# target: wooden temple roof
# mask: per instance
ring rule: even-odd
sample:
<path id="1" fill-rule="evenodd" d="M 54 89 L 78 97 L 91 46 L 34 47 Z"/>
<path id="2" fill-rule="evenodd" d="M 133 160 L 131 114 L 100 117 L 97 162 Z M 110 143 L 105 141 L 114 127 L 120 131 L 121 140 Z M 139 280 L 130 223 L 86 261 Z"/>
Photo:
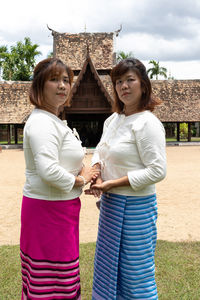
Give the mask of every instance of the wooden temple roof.
<path id="1" fill-rule="evenodd" d="M 109 103 L 111 104 L 112 102 L 112 98 L 109 92 L 104 85 L 105 83 L 105 80 L 103 85 L 103 83 L 97 71 L 94 66 L 90 56 L 88 53 L 87 56 L 83 66 L 72 88 L 70 94 L 68 101 L 69 105 L 72 104 L 72 100 L 77 91 L 78 87 L 80 87 L 80 86 L 85 74 L 86 74 L 87 67 L 89 67 L 91 72 L 93 75 L 100 89 Z M 107 74 L 107 82 L 109 76 Z M 104 76 L 106 76 L 105 74 Z"/>
<path id="2" fill-rule="evenodd" d="M 200 80 L 152 80 L 153 93 L 163 101 L 162 105 L 158 106 L 155 111 L 155 115 L 163 122 L 200 122 Z M 5 81 L 0 83 L 0 124 L 20 124 L 24 123 L 34 107 L 29 101 L 28 95 L 31 82 L 9 82 Z M 88 66 L 89 66 L 100 89 L 110 104 L 112 100 L 112 90 L 110 78 L 106 75 L 100 77 L 94 67 L 89 57 L 88 57 L 71 91 L 70 99 L 73 103 L 73 97 L 80 86 L 86 70 Z"/>
<path id="3" fill-rule="evenodd" d="M 23 82 L 5 81 L 1 81 L 0 84 L 0 124 L 21 124 L 25 123 L 26 120 L 32 111 L 34 107 L 30 102 L 29 99 L 29 91 L 31 83 L 32 82 Z"/>
<path id="4" fill-rule="evenodd" d="M 163 101 L 163 103 L 155 109 L 155 115 L 163 122 L 200 122 L 200 80 L 152 80 L 153 93 Z"/>

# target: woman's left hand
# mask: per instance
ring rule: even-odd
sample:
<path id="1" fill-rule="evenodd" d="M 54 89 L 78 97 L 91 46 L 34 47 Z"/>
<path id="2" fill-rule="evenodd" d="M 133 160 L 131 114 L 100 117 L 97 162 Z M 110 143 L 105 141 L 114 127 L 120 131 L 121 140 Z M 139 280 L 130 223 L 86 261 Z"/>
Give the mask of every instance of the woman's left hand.
<path id="1" fill-rule="evenodd" d="M 100 191 L 102 190 L 93 188 L 93 186 L 94 184 L 101 185 L 102 183 L 103 182 L 101 177 L 96 178 L 98 179 L 92 180 L 91 179 L 91 184 L 89 189 L 84 190 L 85 194 L 89 195 L 93 195 L 95 197 L 100 197 L 102 192 Z"/>
<path id="2" fill-rule="evenodd" d="M 116 179 L 109 180 L 102 182 L 100 181 L 99 183 L 99 178 L 97 178 L 96 182 L 91 184 L 90 189 L 86 190 L 85 191 L 86 195 L 87 194 L 93 195 L 96 194 L 96 191 L 105 192 L 109 191 L 111 188 L 125 186 L 130 186 L 130 185 L 129 181 L 128 176 L 126 176 Z M 95 189 L 95 193 L 93 192 Z"/>
<path id="3" fill-rule="evenodd" d="M 105 181 L 100 184 L 95 183 L 95 184 L 92 185 L 92 189 L 94 189 L 98 190 L 102 192 L 106 192 L 112 188 L 113 187 L 112 180 L 109 180 Z"/>

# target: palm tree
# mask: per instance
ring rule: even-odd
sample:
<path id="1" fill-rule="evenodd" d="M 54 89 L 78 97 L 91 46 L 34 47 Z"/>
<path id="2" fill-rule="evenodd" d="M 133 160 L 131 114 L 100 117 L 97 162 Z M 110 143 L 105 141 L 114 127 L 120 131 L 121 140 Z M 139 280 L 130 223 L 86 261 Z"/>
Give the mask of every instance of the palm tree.
<path id="1" fill-rule="evenodd" d="M 156 62 L 155 60 L 151 60 L 150 59 L 149 64 L 152 64 L 153 66 L 153 67 L 148 69 L 147 71 L 148 75 L 150 72 L 150 79 L 152 79 L 155 75 L 157 81 L 158 79 L 158 75 L 163 76 L 166 78 L 167 78 L 167 69 L 164 67 L 160 67 L 159 62 L 160 61 Z"/>
<path id="2" fill-rule="evenodd" d="M 132 57 L 134 57 L 134 55 L 132 51 L 131 51 L 127 53 L 124 52 L 124 51 L 121 51 L 117 52 L 117 59 L 116 57 L 117 63 L 124 59 Z"/>

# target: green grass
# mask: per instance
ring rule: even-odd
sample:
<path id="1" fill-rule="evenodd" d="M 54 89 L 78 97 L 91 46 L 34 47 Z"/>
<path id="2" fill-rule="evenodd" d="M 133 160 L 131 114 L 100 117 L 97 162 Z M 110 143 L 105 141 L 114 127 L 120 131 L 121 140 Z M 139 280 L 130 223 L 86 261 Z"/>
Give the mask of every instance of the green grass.
<path id="1" fill-rule="evenodd" d="M 0 299 L 2 300 L 6 299 L 11 300 L 16 300 L 20 299 L 21 290 L 21 282 L 20 265 L 19 250 L 19 246 L 1 246 L 0 249 Z"/>
<path id="2" fill-rule="evenodd" d="M 166 138 L 166 142 L 177 142 L 177 140 L 174 136 L 174 138 Z M 200 142 L 200 137 L 192 137 L 191 140 L 193 142 Z M 8 145 L 8 142 L 6 141 L 0 141 L 0 145 Z M 185 139 L 180 139 L 180 142 L 186 142 L 189 140 Z M 11 145 L 15 144 L 15 142 L 13 139 L 11 142 Z M 22 139 L 21 141 L 18 141 L 18 144 L 23 144 L 23 143 Z M 86 147 L 89 149 L 95 149 L 95 147 Z"/>
<path id="3" fill-rule="evenodd" d="M 0 145 L 8 145 L 8 141 L 0 141 Z M 15 145 L 15 141 L 13 139 L 11 142 L 11 145 Z M 21 139 L 20 142 L 19 140 L 17 144 L 23 144 L 23 142 Z"/>
<path id="4" fill-rule="evenodd" d="M 159 296 L 159 300 L 200 300 L 200 242 L 176 243 L 169 242 L 163 241 L 158 241 L 156 251 L 156 277 L 158 288 Z"/>
<path id="5" fill-rule="evenodd" d="M 177 142 L 177 139 L 174 137 L 170 138 L 166 138 L 166 142 Z M 191 142 L 200 142 L 200 137 L 192 137 L 191 140 Z M 180 141 L 181 142 L 188 142 L 188 139 L 184 138 L 186 139 L 181 138 Z"/>
<path id="6" fill-rule="evenodd" d="M 159 300 L 200 300 L 200 242 L 176 243 L 162 241 L 158 241 L 156 252 L 156 277 L 159 296 Z M 19 246 L 0 246 L 0 300 L 20 300 L 21 290 L 21 278 L 20 269 Z M 80 244 L 80 260 L 81 276 L 82 300 L 91 300 L 93 265 L 94 252 L 95 250 L 95 243 Z"/>

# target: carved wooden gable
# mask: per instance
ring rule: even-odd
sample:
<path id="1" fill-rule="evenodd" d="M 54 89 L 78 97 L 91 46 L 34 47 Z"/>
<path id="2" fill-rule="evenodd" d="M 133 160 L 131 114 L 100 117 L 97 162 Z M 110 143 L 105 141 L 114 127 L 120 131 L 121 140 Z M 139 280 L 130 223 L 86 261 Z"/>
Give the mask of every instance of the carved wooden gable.
<path id="1" fill-rule="evenodd" d="M 69 99 L 69 107 L 65 107 L 65 111 L 69 113 L 81 113 L 85 112 L 90 113 L 107 113 L 111 112 L 111 104 L 112 100 L 110 96 L 104 86 L 95 68 L 89 55 L 88 56 L 85 62 L 83 67 L 71 91 Z"/>

